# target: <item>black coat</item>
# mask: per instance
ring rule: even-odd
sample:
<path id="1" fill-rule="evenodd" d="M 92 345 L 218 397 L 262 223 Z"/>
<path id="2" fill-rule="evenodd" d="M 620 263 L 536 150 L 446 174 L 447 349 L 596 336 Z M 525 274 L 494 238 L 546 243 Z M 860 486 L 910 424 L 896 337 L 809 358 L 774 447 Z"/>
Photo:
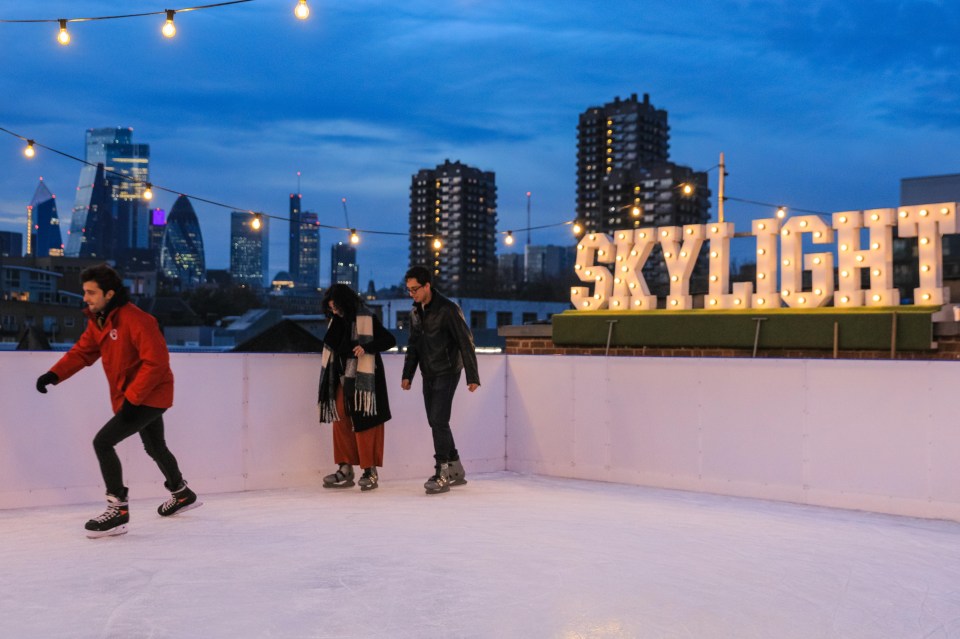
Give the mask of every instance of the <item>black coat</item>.
<path id="1" fill-rule="evenodd" d="M 431 301 L 425 307 L 415 303 L 411 317 L 410 334 L 402 378 L 412 380 L 418 365 L 424 378 L 458 374 L 465 369 L 467 384 L 480 383 L 476 355 L 472 336 L 459 305 L 433 290 Z"/>
<path id="2" fill-rule="evenodd" d="M 376 411 L 375 415 L 350 415 L 355 431 L 359 432 L 380 425 L 391 419 L 386 379 L 383 362 L 380 353 L 394 347 L 396 343 L 394 336 L 384 328 L 378 318 L 373 316 L 373 339 L 364 345 L 365 352 L 375 355 L 375 389 Z M 332 349 L 336 357 L 345 360 L 354 357 L 353 348 L 359 343 L 351 338 L 351 322 L 334 315 L 324 338 L 324 344 Z M 338 365 L 336 370 L 344 370 Z M 345 402 L 349 406 L 352 402 Z"/>

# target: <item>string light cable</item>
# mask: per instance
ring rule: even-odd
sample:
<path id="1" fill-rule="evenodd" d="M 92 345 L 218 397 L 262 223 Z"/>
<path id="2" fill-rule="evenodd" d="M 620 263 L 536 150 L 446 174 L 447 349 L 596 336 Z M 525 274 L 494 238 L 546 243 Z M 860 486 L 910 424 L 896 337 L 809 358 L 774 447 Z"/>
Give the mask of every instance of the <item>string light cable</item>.
<path id="1" fill-rule="evenodd" d="M 122 181 L 143 187 L 145 191 L 151 191 L 155 198 L 155 191 L 161 191 L 177 196 L 183 195 L 194 201 L 233 211 L 244 211 L 255 217 L 257 221 L 268 219 L 291 222 L 289 217 L 232 205 L 200 196 L 186 193 L 151 182 L 142 181 L 104 167 L 104 172 Z M 442 241 L 442 236 L 432 233 L 413 233 L 397 231 L 390 231 L 324 224 L 318 221 L 309 223 L 317 228 L 346 232 L 352 244 L 359 243 L 359 236 L 363 234 L 422 238 Z M 93 167 L 98 165 L 73 155 L 45 145 L 32 139 L 0 126 L 0 132 L 5 133 L 26 143 L 25 154 L 32 158 L 37 149 L 42 149 L 76 162 Z M 574 219 L 558 222 L 512 229 L 496 233 L 515 240 L 514 233 L 567 226 L 571 226 L 574 234 L 578 235 L 584 231 L 582 221 Z M 725 200 L 778 209 L 785 212 L 788 207 L 780 205 L 729 196 L 724 196 Z M 794 207 L 789 207 L 791 211 L 827 216 L 829 213 Z M 345 205 L 345 197 L 340 201 Z M 344 219 L 349 225 L 349 218 Z M 152 197 L 145 197 L 148 201 Z"/>
<path id="2" fill-rule="evenodd" d="M 166 187 L 153 182 L 142 181 L 104 167 L 104 173 L 130 184 L 142 186 L 144 191 L 151 190 L 153 198 L 158 190 L 177 196 L 184 196 L 193 201 L 207 204 L 232 211 L 242 211 L 254 216 L 256 220 L 271 219 L 289 222 L 293 221 L 288 217 L 254 210 L 244 207 L 240 207 Z M 326 224 L 317 221 L 309 224 L 316 227 L 331 230 L 348 232 L 353 244 L 358 243 L 360 234 L 411 237 L 409 232 L 389 231 L 346 227 Z M 0 126 L 0 131 L 27 143 L 27 148 L 34 154 L 36 149 L 42 149 L 84 165 L 94 167 L 99 165 L 62 151 L 48 146 Z M 420 238 L 439 238 L 438 235 L 427 233 L 411 234 Z"/>
<path id="3" fill-rule="evenodd" d="M 65 18 L 15 19 L 0 19 L 0 23 L 14 24 L 37 23 L 55 23 L 59 25 L 58 41 L 63 45 L 69 44 L 71 37 L 67 29 L 68 24 L 94 21 L 126 19 L 153 16 L 166 16 L 161 31 L 166 38 L 173 38 L 177 30 L 174 24 L 174 18 L 176 14 L 224 7 L 232 5 L 247 3 L 255 0 L 226 0 L 222 2 L 187 7 L 126 14 Z M 306 0 L 299 0 L 293 12 L 298 19 L 305 20 L 309 15 L 310 11 Z"/>

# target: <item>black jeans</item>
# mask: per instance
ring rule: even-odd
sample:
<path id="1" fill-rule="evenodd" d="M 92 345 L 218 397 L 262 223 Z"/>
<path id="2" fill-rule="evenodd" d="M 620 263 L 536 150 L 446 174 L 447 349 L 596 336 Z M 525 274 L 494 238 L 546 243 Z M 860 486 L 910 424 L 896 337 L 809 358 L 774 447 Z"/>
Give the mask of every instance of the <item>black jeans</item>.
<path id="1" fill-rule="evenodd" d="M 456 448 L 449 422 L 451 414 L 453 399 L 462 374 L 458 373 L 454 375 L 444 375 L 428 378 L 423 378 L 423 394 L 428 422 L 431 427 L 435 452 L 435 459 L 438 464 L 459 460 L 459 454 Z"/>
<path id="2" fill-rule="evenodd" d="M 125 498 L 126 490 L 123 481 L 121 464 L 114 447 L 121 441 L 139 432 L 146 452 L 154 460 L 164 476 L 167 489 L 172 491 L 180 486 L 182 478 L 176 459 L 167 446 L 164 437 L 164 427 L 162 416 L 166 409 L 143 406 L 135 406 L 125 403 L 122 409 L 102 427 L 92 442 L 99 462 L 107 494 Z"/>

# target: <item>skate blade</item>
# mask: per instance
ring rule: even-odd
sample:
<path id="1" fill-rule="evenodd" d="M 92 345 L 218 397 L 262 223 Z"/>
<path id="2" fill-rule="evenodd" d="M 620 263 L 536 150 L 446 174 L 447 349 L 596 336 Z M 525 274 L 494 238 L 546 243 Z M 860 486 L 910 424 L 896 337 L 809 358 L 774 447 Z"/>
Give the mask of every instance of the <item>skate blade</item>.
<path id="1" fill-rule="evenodd" d="M 348 484 L 343 483 L 341 484 L 332 484 L 324 483 L 322 488 L 331 489 L 343 489 L 352 487 L 356 485 L 355 482 L 352 482 Z"/>
<path id="2" fill-rule="evenodd" d="M 203 505 L 203 502 L 197 501 L 189 505 L 182 507 L 167 517 L 178 515 L 184 512 L 198 508 Z"/>
<path id="3" fill-rule="evenodd" d="M 86 531 L 86 536 L 91 539 L 126 534 L 128 531 L 127 523 L 108 530 L 100 531 Z"/>

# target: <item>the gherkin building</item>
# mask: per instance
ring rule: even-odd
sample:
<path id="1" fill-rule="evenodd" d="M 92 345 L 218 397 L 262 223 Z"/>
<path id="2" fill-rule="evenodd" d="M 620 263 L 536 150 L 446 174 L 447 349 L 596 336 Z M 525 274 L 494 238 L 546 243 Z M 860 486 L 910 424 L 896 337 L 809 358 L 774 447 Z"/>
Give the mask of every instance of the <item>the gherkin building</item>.
<path id="1" fill-rule="evenodd" d="M 190 289 L 204 282 L 205 276 L 205 261 L 203 241 L 197 216 L 189 200 L 185 195 L 180 195 L 169 212 L 160 252 L 160 268 L 168 279 L 178 281 L 181 289 Z"/>

